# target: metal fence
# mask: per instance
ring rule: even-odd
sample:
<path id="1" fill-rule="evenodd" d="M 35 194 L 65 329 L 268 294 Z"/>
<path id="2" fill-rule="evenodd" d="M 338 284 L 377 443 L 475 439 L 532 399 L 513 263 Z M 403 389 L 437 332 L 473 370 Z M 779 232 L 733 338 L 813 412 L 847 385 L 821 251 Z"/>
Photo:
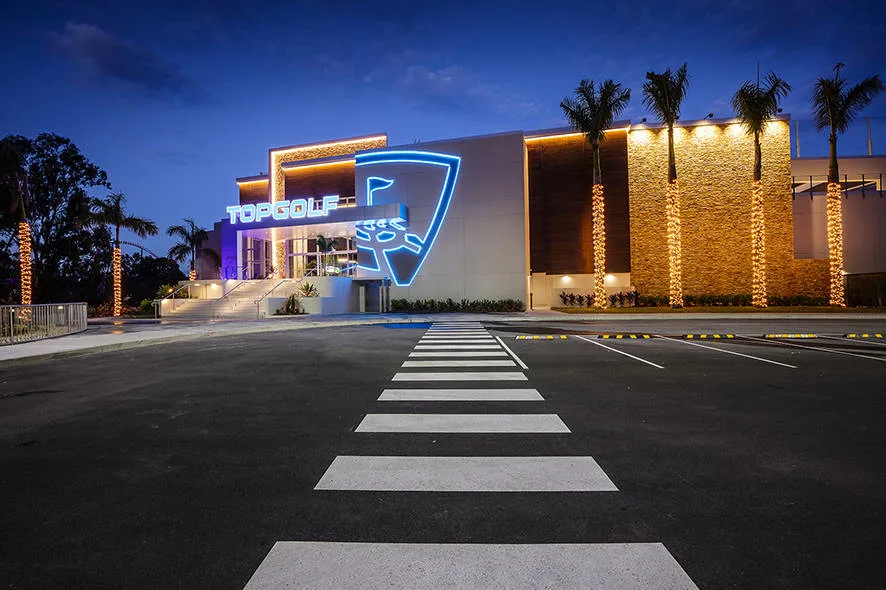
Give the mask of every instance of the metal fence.
<path id="1" fill-rule="evenodd" d="M 0 306 L 0 345 L 6 345 L 54 337 L 85 331 L 87 326 L 87 303 L 64 303 L 60 304 L 13 305 Z"/>
<path id="2" fill-rule="evenodd" d="M 846 198 L 853 196 L 878 196 L 882 198 L 884 195 L 883 174 L 875 173 L 874 174 L 848 175 L 844 174 L 840 180 L 841 190 Z M 795 199 L 799 195 L 816 196 L 827 195 L 828 175 L 817 175 L 792 176 L 792 194 Z"/>

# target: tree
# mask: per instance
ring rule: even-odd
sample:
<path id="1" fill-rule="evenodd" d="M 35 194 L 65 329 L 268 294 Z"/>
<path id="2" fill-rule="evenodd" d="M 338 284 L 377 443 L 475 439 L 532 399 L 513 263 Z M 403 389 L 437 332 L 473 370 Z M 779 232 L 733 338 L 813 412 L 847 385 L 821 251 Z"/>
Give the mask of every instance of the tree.
<path id="1" fill-rule="evenodd" d="M 748 81 L 741 86 L 732 98 L 733 109 L 748 133 L 754 137 L 754 161 L 751 204 L 752 295 L 752 304 L 757 307 L 767 307 L 766 267 L 765 262 L 765 226 L 764 197 L 762 185 L 762 153 L 760 139 L 765 130 L 767 122 L 774 118 L 780 110 L 779 101 L 786 96 L 791 89 L 789 84 L 770 71 L 762 86 L 758 78 L 756 83 Z"/>
<path id="2" fill-rule="evenodd" d="M 668 139 L 668 182 L 666 192 L 666 213 L 669 266 L 669 302 L 672 307 L 683 307 L 682 276 L 682 245 L 679 190 L 678 186 L 675 159 L 673 127 L 679 118 L 681 105 L 686 95 L 689 84 L 686 65 L 685 63 L 673 73 L 669 67 L 662 73 L 648 72 L 643 87 L 643 104 L 667 127 Z"/>
<path id="3" fill-rule="evenodd" d="M 878 75 L 866 78 L 854 86 L 848 88 L 846 79 L 840 77 L 840 69 L 846 66 L 840 62 L 833 67 L 834 78 L 820 78 L 815 82 L 812 99 L 813 118 L 817 131 L 828 128 L 830 153 L 828 171 L 827 206 L 827 227 L 829 251 L 830 281 L 830 305 L 845 306 L 843 279 L 844 266 L 843 259 L 842 205 L 837 154 L 837 135 L 844 133 L 861 110 L 871 102 L 876 95 L 885 88 Z"/>
<path id="4" fill-rule="evenodd" d="M 326 275 L 326 267 L 328 266 L 329 258 L 329 253 L 335 250 L 337 246 L 337 240 L 334 238 L 327 238 L 320 234 L 316 239 L 317 247 L 320 252 L 323 253 L 322 260 L 322 274 Z"/>
<path id="5" fill-rule="evenodd" d="M 161 285 L 174 284 L 187 278 L 174 260 L 164 257 L 143 256 L 137 253 L 130 255 L 123 255 L 122 259 L 125 298 L 136 303 L 146 299 L 153 299 Z"/>
<path id="6" fill-rule="evenodd" d="M 630 99 L 630 89 L 624 89 L 621 84 L 608 79 L 596 86 L 593 80 L 582 79 L 574 93 L 575 98 L 565 97 L 560 104 L 566 118 L 575 129 L 583 133 L 592 147 L 593 169 L 592 192 L 592 217 L 594 257 L 594 306 L 603 308 L 609 303 L 605 293 L 605 201 L 599 150 L 600 144 L 605 138 L 605 132 L 611 125 L 615 117 L 622 113 Z"/>
<path id="7" fill-rule="evenodd" d="M 122 312 L 122 255 L 120 247 L 120 232 L 121 228 L 129 230 L 141 238 L 145 238 L 149 235 L 155 235 L 159 232 L 156 224 L 150 220 L 131 215 L 125 210 L 126 196 L 122 193 L 118 192 L 109 194 L 104 200 L 94 200 L 87 223 L 94 225 L 114 228 L 113 257 L 113 316 L 119 316 Z"/>
<path id="8" fill-rule="evenodd" d="M 23 158 L 30 198 L 27 215 L 31 235 L 32 253 L 33 297 L 35 302 L 85 301 L 95 304 L 105 299 L 107 284 L 105 278 L 111 265 L 110 235 L 106 228 L 90 226 L 84 222 L 88 219 L 92 199 L 87 191 L 96 187 L 110 188 L 106 173 L 85 157 L 69 139 L 50 133 L 42 133 L 33 139 L 11 135 L 0 140 L 13 147 Z M 0 207 L 0 236 L 12 240 L 17 232 L 19 216 L 10 214 L 8 207 Z M 9 165 L 0 160 L 0 179 L 10 179 Z"/>
<path id="9" fill-rule="evenodd" d="M 4 202 L 4 209 L 8 210 L 10 215 L 17 217 L 17 240 L 18 238 L 20 303 L 24 305 L 30 305 L 32 300 L 31 237 L 31 232 L 26 210 L 30 202 L 30 193 L 28 183 L 28 173 L 26 168 L 24 156 L 15 142 L 4 139 L 0 144 L 0 172 L 4 176 L 0 181 L 0 193 Z"/>
<path id="10" fill-rule="evenodd" d="M 217 259 L 217 255 L 213 250 L 202 248 L 202 244 L 209 238 L 207 230 L 198 226 L 192 218 L 184 218 L 184 225 L 172 225 L 167 230 L 167 234 L 180 240 L 169 249 L 169 257 L 178 262 L 183 262 L 189 259 L 190 264 L 188 280 L 196 280 L 196 258 L 201 254 L 213 257 Z"/>

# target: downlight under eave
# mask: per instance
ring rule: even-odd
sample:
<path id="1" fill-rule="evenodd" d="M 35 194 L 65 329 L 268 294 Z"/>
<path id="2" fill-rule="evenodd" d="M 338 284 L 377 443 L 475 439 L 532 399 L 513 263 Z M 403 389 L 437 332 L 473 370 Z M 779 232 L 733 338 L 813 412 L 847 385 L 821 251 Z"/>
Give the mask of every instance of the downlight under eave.
<path id="1" fill-rule="evenodd" d="M 461 157 L 449 154 L 408 150 L 396 150 L 364 153 L 356 155 L 356 166 L 395 164 L 413 164 L 445 167 L 446 171 L 434 213 L 423 236 L 410 232 L 395 220 L 374 220 L 361 223 L 357 230 L 357 248 L 369 255 L 371 267 L 361 263 L 358 268 L 376 272 L 381 271 L 381 261 L 383 257 L 396 286 L 410 286 L 433 247 L 448 212 L 457 182 Z M 396 181 L 381 176 L 372 175 L 367 178 L 367 205 L 373 205 L 374 194 L 396 186 Z"/>

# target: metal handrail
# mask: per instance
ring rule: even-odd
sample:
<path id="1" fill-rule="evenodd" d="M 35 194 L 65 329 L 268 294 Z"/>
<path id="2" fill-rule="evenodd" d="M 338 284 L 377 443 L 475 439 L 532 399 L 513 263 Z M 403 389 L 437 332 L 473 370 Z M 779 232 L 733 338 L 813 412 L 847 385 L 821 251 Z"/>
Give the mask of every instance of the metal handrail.
<path id="1" fill-rule="evenodd" d="M 164 297 L 160 299 L 160 301 L 165 300 L 171 297 L 174 299 L 174 295 L 183 289 L 191 287 L 190 281 L 189 283 L 185 284 L 174 290 L 170 293 Z"/>
<path id="2" fill-rule="evenodd" d="M 0 306 L 0 344 L 11 344 L 61 336 L 81 332 L 87 330 L 87 303 L 76 303 L 17 305 L 8 305 Z"/>

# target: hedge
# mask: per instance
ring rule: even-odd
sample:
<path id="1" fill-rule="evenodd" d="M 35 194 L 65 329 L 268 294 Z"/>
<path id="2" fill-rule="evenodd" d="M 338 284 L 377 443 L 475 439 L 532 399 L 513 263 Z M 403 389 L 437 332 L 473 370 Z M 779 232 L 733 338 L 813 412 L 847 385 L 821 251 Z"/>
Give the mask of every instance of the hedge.
<path id="1" fill-rule="evenodd" d="M 494 300 L 485 299 L 479 300 L 470 300 L 464 299 L 457 301 L 449 298 L 444 300 L 437 300 L 431 299 L 410 301 L 406 299 L 391 299 L 391 310 L 395 312 L 430 312 L 434 313 L 447 312 L 524 312 L 524 305 L 522 301 L 512 299 Z"/>

